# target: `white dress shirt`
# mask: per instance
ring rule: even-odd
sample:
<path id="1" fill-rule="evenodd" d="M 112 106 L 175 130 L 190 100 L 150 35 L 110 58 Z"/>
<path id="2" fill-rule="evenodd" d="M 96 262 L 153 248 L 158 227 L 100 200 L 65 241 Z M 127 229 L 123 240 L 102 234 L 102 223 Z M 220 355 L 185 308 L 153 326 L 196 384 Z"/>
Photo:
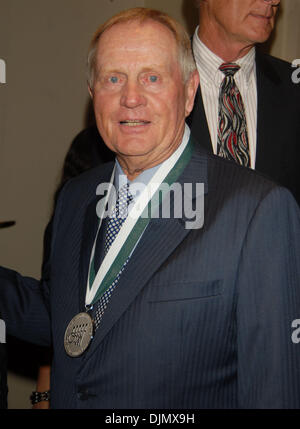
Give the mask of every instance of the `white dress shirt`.
<path id="1" fill-rule="evenodd" d="M 193 50 L 200 78 L 200 84 L 205 112 L 213 148 L 213 152 L 217 154 L 218 106 L 220 86 L 225 76 L 219 69 L 220 65 L 224 63 L 224 61 L 207 48 L 198 36 L 198 28 L 197 26 L 193 39 Z M 235 81 L 243 100 L 247 124 L 249 146 L 251 161 L 251 168 L 255 168 L 257 130 L 257 90 L 255 60 L 255 48 L 252 48 L 246 55 L 234 62 L 241 67 L 234 76 Z"/>

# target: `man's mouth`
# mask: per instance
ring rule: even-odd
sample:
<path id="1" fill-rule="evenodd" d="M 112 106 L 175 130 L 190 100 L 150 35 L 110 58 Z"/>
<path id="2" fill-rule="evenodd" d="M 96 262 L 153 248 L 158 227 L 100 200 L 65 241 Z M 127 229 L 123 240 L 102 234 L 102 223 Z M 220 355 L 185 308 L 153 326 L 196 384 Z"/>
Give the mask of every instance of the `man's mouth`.
<path id="1" fill-rule="evenodd" d="M 257 18 L 268 20 L 269 20 L 272 18 L 272 14 L 271 16 L 268 16 L 257 14 L 252 13 L 251 15 Z"/>
<path id="2" fill-rule="evenodd" d="M 123 120 L 125 121 L 120 121 L 120 124 L 123 125 L 129 126 L 131 127 L 142 126 L 150 124 L 150 121 L 140 120 Z"/>
<path id="3" fill-rule="evenodd" d="M 254 10 L 249 14 L 253 16 L 253 17 L 262 19 L 266 20 L 270 20 L 274 17 L 274 13 L 272 9 L 267 9 L 269 10 Z"/>

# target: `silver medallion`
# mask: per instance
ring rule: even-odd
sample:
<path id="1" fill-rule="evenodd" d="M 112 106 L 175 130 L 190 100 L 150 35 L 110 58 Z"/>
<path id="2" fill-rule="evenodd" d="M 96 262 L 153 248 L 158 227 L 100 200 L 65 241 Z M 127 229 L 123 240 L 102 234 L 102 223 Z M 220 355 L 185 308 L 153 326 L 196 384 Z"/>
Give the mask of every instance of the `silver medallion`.
<path id="1" fill-rule="evenodd" d="M 83 312 L 75 316 L 70 322 L 65 332 L 64 341 L 64 345 L 66 353 L 71 357 L 77 357 L 84 353 L 88 347 L 92 339 L 93 335 L 93 321 L 91 317 L 88 313 Z"/>

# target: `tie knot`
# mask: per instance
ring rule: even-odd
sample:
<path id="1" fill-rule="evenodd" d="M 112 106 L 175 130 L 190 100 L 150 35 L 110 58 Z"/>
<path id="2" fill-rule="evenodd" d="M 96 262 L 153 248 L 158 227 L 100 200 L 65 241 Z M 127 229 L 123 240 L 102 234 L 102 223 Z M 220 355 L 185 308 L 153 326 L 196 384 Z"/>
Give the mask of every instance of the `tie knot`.
<path id="1" fill-rule="evenodd" d="M 234 76 L 236 72 L 240 69 L 240 66 L 238 64 L 234 63 L 223 63 L 219 68 L 219 70 L 223 72 L 225 75 L 226 76 Z"/>
<path id="2" fill-rule="evenodd" d="M 130 191 L 129 183 L 128 182 L 120 188 L 118 192 L 118 199 L 121 200 L 121 199 L 124 200 L 128 201 L 128 204 L 133 199 L 132 195 Z"/>
<path id="3" fill-rule="evenodd" d="M 124 185 L 119 189 L 116 204 L 116 211 L 117 217 L 127 217 L 127 210 L 128 206 L 133 199 L 133 197 L 130 191 L 129 187 L 129 183 L 127 183 Z"/>
<path id="4" fill-rule="evenodd" d="M 128 207 L 129 203 L 134 199 L 129 189 L 129 184 L 127 183 L 120 188 L 118 192 L 116 204 L 112 212 L 108 223 L 107 228 L 105 239 L 105 254 L 107 253 L 110 247 L 114 241 L 121 227 L 125 221 L 128 215 Z"/>

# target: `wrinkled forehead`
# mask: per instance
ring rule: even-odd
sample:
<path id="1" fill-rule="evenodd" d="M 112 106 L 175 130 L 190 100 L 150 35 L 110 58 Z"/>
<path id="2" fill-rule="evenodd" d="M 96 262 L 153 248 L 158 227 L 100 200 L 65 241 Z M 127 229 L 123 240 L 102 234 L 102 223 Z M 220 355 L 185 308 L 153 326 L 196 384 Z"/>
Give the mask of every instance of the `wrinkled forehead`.
<path id="1" fill-rule="evenodd" d="M 137 55 L 141 56 L 144 53 L 150 56 L 154 56 L 164 54 L 168 57 L 178 55 L 178 50 L 176 40 L 174 35 L 170 29 L 161 23 L 151 20 L 147 20 L 142 22 L 137 21 L 133 21 L 125 23 L 119 23 L 115 24 L 104 32 L 99 38 L 97 46 L 97 63 L 102 63 L 110 58 L 111 55 L 119 53 L 123 55 L 125 53 L 132 56 Z"/>

